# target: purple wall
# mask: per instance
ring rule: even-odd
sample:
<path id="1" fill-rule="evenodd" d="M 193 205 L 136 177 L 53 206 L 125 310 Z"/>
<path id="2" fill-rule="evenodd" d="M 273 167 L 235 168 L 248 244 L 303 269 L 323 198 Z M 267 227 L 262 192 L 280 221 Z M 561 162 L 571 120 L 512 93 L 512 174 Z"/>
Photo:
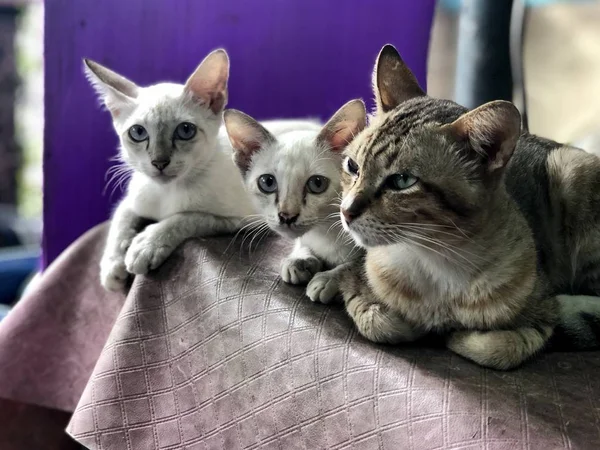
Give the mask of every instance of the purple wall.
<path id="1" fill-rule="evenodd" d="M 102 194 L 110 157 L 116 153 L 117 139 L 111 127 L 109 113 L 101 111 L 82 73 L 82 57 L 90 57 L 143 85 L 163 81 L 183 82 L 209 51 L 220 46 L 225 47 L 231 56 L 230 105 L 261 119 L 281 117 L 328 116 L 348 100 L 357 97 L 371 100 L 370 75 L 377 53 L 386 42 L 396 45 L 421 82 L 425 86 L 426 60 L 435 0 L 372 0 L 366 1 L 320 0 L 45 0 L 45 54 L 44 267 L 75 239 L 92 226 L 106 219 L 120 192 Z"/>

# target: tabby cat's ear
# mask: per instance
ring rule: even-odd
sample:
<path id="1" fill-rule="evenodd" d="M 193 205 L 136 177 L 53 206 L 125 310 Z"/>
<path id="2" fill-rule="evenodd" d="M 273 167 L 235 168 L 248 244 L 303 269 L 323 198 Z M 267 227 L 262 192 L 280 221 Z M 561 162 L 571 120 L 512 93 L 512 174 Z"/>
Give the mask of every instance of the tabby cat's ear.
<path id="1" fill-rule="evenodd" d="M 89 59 L 84 59 L 84 72 L 88 80 L 99 96 L 102 101 L 115 119 L 121 116 L 128 109 L 135 107 L 135 100 L 138 94 L 139 87 L 133 82 L 96 62 Z"/>
<path id="2" fill-rule="evenodd" d="M 324 126 L 316 139 L 325 143 L 332 151 L 337 152 L 341 151 L 351 142 L 353 138 L 365 128 L 366 124 L 366 112 L 364 102 L 358 98 L 350 101 L 341 107 Z"/>
<path id="3" fill-rule="evenodd" d="M 451 124 L 442 127 L 449 129 L 456 139 L 463 142 L 467 142 L 472 150 L 485 157 L 490 172 L 503 168 L 509 161 L 514 151 L 521 132 L 521 117 L 517 108 L 511 103 L 507 101 L 492 101 L 466 113 Z"/>
<path id="4" fill-rule="evenodd" d="M 377 114 L 385 113 L 397 107 L 400 103 L 413 98 L 427 95 L 421 88 L 415 76 L 404 62 L 394 46 L 387 44 L 381 50 L 378 56 L 373 73 L 373 85 L 377 106 Z"/>
<path id="5" fill-rule="evenodd" d="M 243 112 L 233 109 L 227 109 L 224 113 L 224 122 L 229 139 L 234 150 L 233 157 L 234 161 L 244 175 L 249 169 L 253 155 L 262 148 L 276 141 L 275 137 L 257 121 Z"/>
<path id="6" fill-rule="evenodd" d="M 228 55 L 224 49 L 217 49 L 210 53 L 200 64 L 187 81 L 185 85 L 185 90 L 202 103 L 208 106 L 213 113 L 218 114 L 223 110 L 227 102 L 227 85 L 229 74 L 229 59 Z"/>

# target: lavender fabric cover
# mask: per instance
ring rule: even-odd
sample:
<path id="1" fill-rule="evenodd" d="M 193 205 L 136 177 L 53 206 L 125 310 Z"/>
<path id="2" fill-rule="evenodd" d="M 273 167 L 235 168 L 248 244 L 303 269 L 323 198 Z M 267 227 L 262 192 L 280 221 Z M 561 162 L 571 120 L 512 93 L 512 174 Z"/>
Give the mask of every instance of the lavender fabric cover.
<path id="1" fill-rule="evenodd" d="M 342 308 L 310 303 L 300 288 L 285 285 L 278 277 L 279 260 L 288 245 L 271 238 L 250 252 L 227 237 L 189 241 L 162 268 L 146 277 L 137 277 L 127 297 L 104 293 L 98 283 L 97 264 L 106 232 L 105 224 L 80 237 L 46 272 L 16 310 L 0 326 L 0 397 L 74 412 L 67 432 L 90 449 L 313 449 L 508 449 L 600 449 L 600 352 L 543 355 L 514 372 L 499 372 L 483 369 L 443 349 L 373 345 L 358 335 Z"/>
<path id="2" fill-rule="evenodd" d="M 116 153 L 117 139 L 111 127 L 109 114 L 101 112 L 91 89 L 82 74 L 82 57 L 92 58 L 143 85 L 163 81 L 183 82 L 207 53 L 217 47 L 224 46 L 231 55 L 230 105 L 261 119 L 288 117 L 327 117 L 348 100 L 359 97 L 370 100 L 370 72 L 379 49 L 387 42 L 396 45 L 424 87 L 426 62 L 435 0 L 373 0 L 362 2 L 307 0 L 266 1 L 222 0 L 46 0 L 45 9 L 44 244 L 44 267 L 82 233 L 108 217 L 112 204 L 119 199 L 120 191 L 103 193 L 109 158 Z"/>

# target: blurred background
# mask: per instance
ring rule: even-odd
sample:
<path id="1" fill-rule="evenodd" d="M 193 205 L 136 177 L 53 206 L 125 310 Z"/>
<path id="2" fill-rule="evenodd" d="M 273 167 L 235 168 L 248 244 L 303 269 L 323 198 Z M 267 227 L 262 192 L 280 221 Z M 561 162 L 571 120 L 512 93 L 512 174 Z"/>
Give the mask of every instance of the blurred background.
<path id="1" fill-rule="evenodd" d="M 41 0 L 0 0 L 0 319 L 19 297 L 25 285 L 38 270 L 42 235 L 42 176 L 44 113 L 43 42 L 44 6 Z M 522 58 L 525 92 L 515 92 L 516 97 L 522 96 L 519 107 L 523 108 L 525 97 L 530 131 L 549 138 L 581 146 L 591 151 L 600 150 L 600 0 L 570 0 L 556 1 L 530 0 L 522 2 L 526 8 L 522 17 Z M 472 45 L 477 43 L 477 30 L 472 21 L 478 0 L 439 0 L 437 6 L 429 52 L 428 89 L 430 95 L 453 99 L 471 107 L 487 95 L 502 97 L 501 91 L 507 85 L 520 90 L 518 77 L 507 84 L 506 79 L 516 76 L 506 65 L 506 52 L 492 44 L 485 48 L 473 49 Z M 488 94 L 473 95 L 472 80 L 478 60 L 501 61 L 487 73 L 484 88 Z M 496 0 L 494 4 L 502 4 L 504 0 Z M 513 30 L 513 37 L 519 33 Z"/>

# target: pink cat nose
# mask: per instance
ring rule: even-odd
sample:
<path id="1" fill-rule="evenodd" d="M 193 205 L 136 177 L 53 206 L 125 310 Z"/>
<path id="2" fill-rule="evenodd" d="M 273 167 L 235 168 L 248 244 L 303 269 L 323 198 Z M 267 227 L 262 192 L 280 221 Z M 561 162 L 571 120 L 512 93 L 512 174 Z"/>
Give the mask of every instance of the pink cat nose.
<path id="1" fill-rule="evenodd" d="M 280 212 L 278 215 L 280 223 L 281 224 L 291 225 L 292 224 L 296 222 L 299 216 L 299 214 L 295 214 L 284 212 Z"/>
<path id="2" fill-rule="evenodd" d="M 160 171 L 164 170 L 170 163 L 170 160 L 168 159 L 164 160 L 153 160 L 152 159 L 151 164 Z"/>
<path id="3" fill-rule="evenodd" d="M 349 224 L 360 215 L 360 212 L 354 212 L 350 210 L 342 208 L 341 213 L 348 224 Z"/>
<path id="4" fill-rule="evenodd" d="M 364 196 L 358 195 L 348 202 L 345 206 L 343 202 L 340 211 L 342 215 L 348 224 L 355 220 L 364 212 L 368 205 L 368 200 Z"/>

